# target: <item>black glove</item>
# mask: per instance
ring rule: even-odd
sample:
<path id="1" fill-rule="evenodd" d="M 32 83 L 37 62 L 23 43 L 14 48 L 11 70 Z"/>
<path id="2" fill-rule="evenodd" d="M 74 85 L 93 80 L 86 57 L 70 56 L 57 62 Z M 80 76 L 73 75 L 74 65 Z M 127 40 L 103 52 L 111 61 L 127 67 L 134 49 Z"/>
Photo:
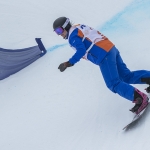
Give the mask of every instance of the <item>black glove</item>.
<path id="1" fill-rule="evenodd" d="M 58 70 L 59 68 L 62 73 L 67 67 L 70 67 L 74 65 L 70 64 L 69 60 L 68 62 L 61 63 L 58 68 Z"/>

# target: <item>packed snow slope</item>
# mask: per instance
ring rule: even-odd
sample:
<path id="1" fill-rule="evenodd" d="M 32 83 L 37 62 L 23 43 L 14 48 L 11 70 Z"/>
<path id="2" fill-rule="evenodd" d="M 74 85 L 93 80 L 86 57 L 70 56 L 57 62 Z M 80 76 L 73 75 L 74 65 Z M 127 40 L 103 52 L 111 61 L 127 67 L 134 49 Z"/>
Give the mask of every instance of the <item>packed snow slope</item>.
<path id="1" fill-rule="evenodd" d="M 144 118 L 139 121 L 133 128 L 125 132 L 121 130 L 126 124 L 132 120 L 133 114 L 127 110 L 134 106 L 131 102 L 109 91 L 105 85 L 99 68 L 87 61 L 82 60 L 72 67 L 68 68 L 65 72 L 61 72 L 57 69 L 59 64 L 68 60 L 74 53 L 65 40 L 55 34 L 52 27 L 53 22 L 57 17 L 66 16 L 70 18 L 74 24 L 79 23 L 83 23 L 98 29 L 112 41 L 120 51 L 124 61 L 131 70 L 142 70 L 140 69 L 150 70 L 149 60 L 150 50 L 149 40 L 150 30 L 150 0 L 92 0 L 63 0 L 25 0 L 0 0 L 0 47 L 13 49 L 29 47 L 36 44 L 33 38 L 41 37 L 44 44 L 48 52 L 46 55 L 18 73 L 0 82 L 0 150 L 121 150 L 149 150 L 150 146 L 149 138 L 150 132 L 150 110 L 148 110 Z M 146 85 L 133 85 L 143 91 Z"/>

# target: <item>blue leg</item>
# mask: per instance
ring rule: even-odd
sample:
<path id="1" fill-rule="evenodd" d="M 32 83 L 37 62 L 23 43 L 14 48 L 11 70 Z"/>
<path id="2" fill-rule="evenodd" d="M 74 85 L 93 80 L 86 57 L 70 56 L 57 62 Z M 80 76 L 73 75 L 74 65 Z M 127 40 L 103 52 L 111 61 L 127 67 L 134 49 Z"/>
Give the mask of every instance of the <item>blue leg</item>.
<path id="1" fill-rule="evenodd" d="M 121 79 L 125 82 L 129 84 L 146 84 L 143 82 L 141 82 L 141 78 L 148 77 L 150 77 L 150 71 L 142 70 L 134 71 L 130 71 L 127 67 L 125 63 L 123 61 L 119 53 L 118 53 L 116 57 L 116 66 L 117 64 L 118 73 L 120 77 L 120 79 Z"/>
<path id="2" fill-rule="evenodd" d="M 129 100 L 133 101 L 134 95 L 134 90 L 135 88 L 122 80 L 127 76 L 123 74 L 122 74 L 120 78 L 120 76 L 121 70 L 118 70 L 118 65 L 121 63 L 117 61 L 119 60 L 117 59 L 120 57 L 118 50 L 114 47 L 112 49 L 104 59 L 100 65 L 99 65 L 104 79 L 107 86 L 112 92 L 117 93 L 121 96 Z M 124 69 L 125 74 L 129 74 L 130 70 L 128 69 L 124 63 L 121 64 Z M 119 57 L 117 58 L 118 55 Z"/>

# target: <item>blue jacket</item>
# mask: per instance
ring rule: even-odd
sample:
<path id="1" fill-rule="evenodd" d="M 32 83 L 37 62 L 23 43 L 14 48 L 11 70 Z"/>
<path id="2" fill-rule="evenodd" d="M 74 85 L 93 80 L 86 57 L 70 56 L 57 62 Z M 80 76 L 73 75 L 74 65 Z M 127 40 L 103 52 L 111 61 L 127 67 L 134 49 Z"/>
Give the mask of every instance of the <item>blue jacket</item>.
<path id="1" fill-rule="evenodd" d="M 77 63 L 81 58 L 83 58 L 86 53 L 87 49 L 89 48 L 92 43 L 90 39 L 89 38 L 85 38 L 83 42 L 84 34 L 79 28 L 75 28 L 69 36 L 68 39 L 68 41 L 71 47 L 73 47 L 76 51 L 74 55 L 69 60 L 70 63 L 73 64 Z M 93 45 L 93 46 L 87 54 L 87 60 L 88 60 L 97 65 L 99 65 L 108 52 L 109 52 L 114 45 L 112 42 L 111 42 L 104 36 L 105 38 L 102 40 Z M 101 34 L 98 30 L 97 32 Z M 81 26 L 80 24 L 79 26 Z"/>

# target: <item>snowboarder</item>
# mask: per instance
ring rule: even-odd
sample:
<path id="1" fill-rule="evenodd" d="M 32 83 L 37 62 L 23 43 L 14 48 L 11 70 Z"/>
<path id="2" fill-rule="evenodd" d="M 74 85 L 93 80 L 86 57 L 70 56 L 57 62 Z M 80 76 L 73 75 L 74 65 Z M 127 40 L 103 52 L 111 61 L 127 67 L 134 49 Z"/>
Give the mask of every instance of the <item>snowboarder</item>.
<path id="1" fill-rule="evenodd" d="M 70 46 L 76 50 L 75 54 L 66 62 L 60 64 L 58 68 L 61 72 L 65 71 L 66 68 L 75 65 L 82 58 L 86 59 L 99 66 L 105 82 L 107 86 L 112 92 L 117 93 L 121 96 L 135 103 L 134 107 L 129 110 L 134 113 L 139 114 L 148 104 L 148 100 L 149 100 L 146 94 L 140 91 L 136 88 L 130 85 L 131 84 L 143 84 L 143 82 L 141 82 L 141 78 L 150 77 L 150 71 L 142 70 L 134 71 L 130 71 L 127 67 L 125 63 L 123 61 L 120 55 L 120 53 L 113 43 L 105 36 L 98 31 L 84 24 L 72 25 L 69 19 L 69 18 L 64 17 L 60 17 L 55 20 L 53 24 L 53 28 L 57 35 L 61 35 L 64 39 L 67 39 L 70 45 Z"/>

